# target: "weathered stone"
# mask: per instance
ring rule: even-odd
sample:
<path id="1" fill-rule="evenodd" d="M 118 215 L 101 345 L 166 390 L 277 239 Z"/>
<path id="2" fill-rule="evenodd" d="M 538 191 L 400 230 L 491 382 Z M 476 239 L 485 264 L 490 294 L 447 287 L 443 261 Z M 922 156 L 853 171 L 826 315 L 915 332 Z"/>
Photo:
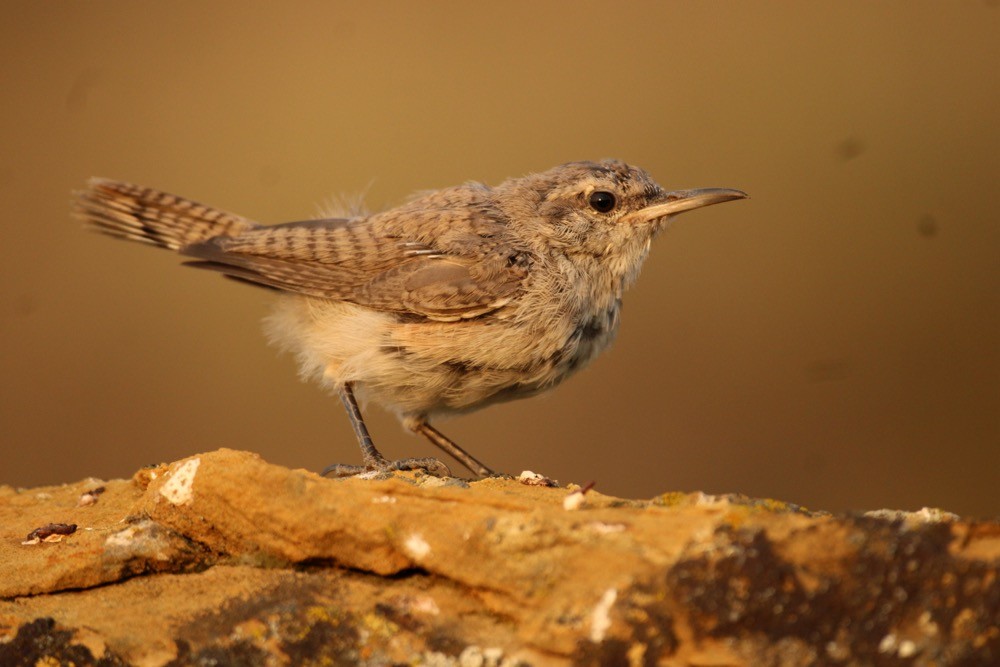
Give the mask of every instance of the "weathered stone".
<path id="1" fill-rule="evenodd" d="M 498 478 L 457 485 L 409 473 L 382 480 L 333 480 L 268 464 L 250 453 L 220 450 L 140 472 L 130 481 L 87 482 L 27 491 L 0 490 L 0 664 L 34 664 L 42 658 L 79 664 L 389 664 L 398 662 L 447 665 L 580 664 L 995 664 L 1000 662 L 1000 522 L 966 522 L 942 512 L 834 517 L 771 501 L 670 493 L 648 501 L 625 501 L 590 492 L 580 510 L 564 510 L 565 490 Z M 79 525 L 76 532 L 52 543 L 21 544 L 34 528 L 55 522 Z M 81 496 L 99 485 L 106 491 L 80 502 Z"/>

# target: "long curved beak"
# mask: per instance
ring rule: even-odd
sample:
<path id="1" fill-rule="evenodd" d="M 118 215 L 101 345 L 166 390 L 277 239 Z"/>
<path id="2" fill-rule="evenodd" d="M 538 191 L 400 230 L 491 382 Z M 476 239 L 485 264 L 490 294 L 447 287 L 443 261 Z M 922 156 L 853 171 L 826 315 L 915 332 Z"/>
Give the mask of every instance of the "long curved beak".
<path id="1" fill-rule="evenodd" d="M 646 222 L 662 218 L 698 208 L 729 201 L 748 198 L 747 194 L 741 190 L 725 188 L 703 188 L 668 192 L 662 195 L 657 202 L 626 216 L 625 222 Z"/>

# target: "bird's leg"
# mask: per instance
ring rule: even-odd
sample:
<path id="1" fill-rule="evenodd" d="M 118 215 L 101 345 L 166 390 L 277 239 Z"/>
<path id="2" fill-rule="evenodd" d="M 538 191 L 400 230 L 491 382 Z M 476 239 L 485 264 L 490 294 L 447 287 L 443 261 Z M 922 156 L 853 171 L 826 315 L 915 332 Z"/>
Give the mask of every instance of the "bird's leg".
<path id="1" fill-rule="evenodd" d="M 338 393 L 345 407 L 352 427 L 357 437 L 364 464 L 359 466 L 340 464 L 332 464 L 322 471 L 322 476 L 344 477 L 372 471 L 414 470 L 419 469 L 438 476 L 451 476 L 451 472 L 446 465 L 434 458 L 411 458 L 392 461 L 385 458 L 376 448 L 365 424 L 350 382 L 339 386 Z"/>
<path id="2" fill-rule="evenodd" d="M 435 428 L 423 417 L 409 417 L 404 420 L 404 425 L 412 431 L 423 435 L 435 445 L 462 464 L 473 473 L 481 477 L 486 477 L 496 473 L 463 449 L 456 443 L 447 437 Z"/>

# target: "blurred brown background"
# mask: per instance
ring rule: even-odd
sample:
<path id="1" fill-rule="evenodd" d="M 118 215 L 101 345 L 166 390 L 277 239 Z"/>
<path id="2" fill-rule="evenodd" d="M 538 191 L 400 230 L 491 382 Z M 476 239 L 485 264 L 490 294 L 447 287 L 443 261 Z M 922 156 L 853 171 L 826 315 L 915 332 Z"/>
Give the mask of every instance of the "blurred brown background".
<path id="1" fill-rule="evenodd" d="M 96 174 L 160 187 L 270 223 L 311 217 L 330 195 L 366 190 L 374 208 L 396 204 L 413 191 L 478 179 L 490 183 L 571 160 L 616 157 L 645 167 L 666 187 L 726 186 L 746 189 L 753 199 L 683 215 L 658 241 L 638 285 L 626 298 L 622 333 L 610 353 L 547 396 L 443 422 L 442 429 L 499 470 L 534 469 L 566 482 L 596 480 L 602 492 L 641 498 L 674 488 L 770 496 L 829 510 L 937 506 L 964 513 L 1000 515 L 1000 73 L 1000 3 L 995 1 L 764 3 L 365 3 L 5 3 L 0 18 L 0 196 L 4 225 L 0 251 L 0 482 L 22 486 L 128 475 L 139 466 L 225 446 L 256 451 L 272 462 L 313 469 L 359 457 L 339 401 L 297 380 L 293 362 L 266 346 L 258 327 L 271 295 L 181 267 L 171 254 L 86 233 L 68 216 L 69 192 Z M 431 446 L 403 432 L 393 417 L 369 406 L 370 427 L 389 456 L 431 455 Z"/>

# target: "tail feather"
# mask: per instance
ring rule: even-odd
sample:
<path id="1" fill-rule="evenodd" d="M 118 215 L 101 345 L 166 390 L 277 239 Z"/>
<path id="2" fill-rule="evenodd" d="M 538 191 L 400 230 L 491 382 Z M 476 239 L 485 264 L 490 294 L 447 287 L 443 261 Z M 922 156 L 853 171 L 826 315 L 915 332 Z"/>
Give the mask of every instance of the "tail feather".
<path id="1" fill-rule="evenodd" d="M 74 212 L 89 228 L 116 237 L 176 250 L 220 236 L 233 236 L 257 227 L 256 223 L 245 218 L 168 193 L 123 182 L 100 178 L 94 178 L 89 181 L 85 190 L 76 193 Z"/>

